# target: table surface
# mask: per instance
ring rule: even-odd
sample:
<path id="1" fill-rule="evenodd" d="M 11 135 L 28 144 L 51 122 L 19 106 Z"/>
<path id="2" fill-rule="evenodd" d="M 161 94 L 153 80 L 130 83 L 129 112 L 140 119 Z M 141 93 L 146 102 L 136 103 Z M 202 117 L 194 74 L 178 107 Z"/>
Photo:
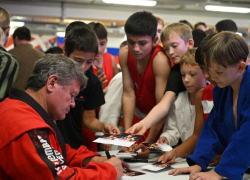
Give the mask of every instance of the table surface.
<path id="1" fill-rule="evenodd" d="M 176 176 L 168 175 L 168 173 L 172 170 L 176 168 L 186 167 L 188 166 L 185 159 L 183 158 L 178 158 L 176 159 L 177 163 L 171 165 L 170 168 L 165 169 L 155 172 L 142 169 L 142 166 L 144 166 L 158 160 L 159 156 L 152 154 L 149 158 L 149 163 L 143 163 L 139 162 L 133 163 L 128 163 L 130 166 L 132 170 L 138 171 L 146 173 L 145 175 L 136 176 L 132 177 L 131 176 L 125 177 L 127 176 L 122 177 L 121 180 L 133 179 L 134 180 L 167 180 L 189 180 L 189 174 L 181 174 Z M 250 180 L 250 174 L 246 174 L 245 172 L 243 180 Z M 111 156 L 112 155 L 117 155 L 115 154 L 119 151 L 117 150 L 114 150 L 110 151 Z M 105 156 L 105 152 L 103 151 L 98 152 L 98 153 L 104 156 Z"/>

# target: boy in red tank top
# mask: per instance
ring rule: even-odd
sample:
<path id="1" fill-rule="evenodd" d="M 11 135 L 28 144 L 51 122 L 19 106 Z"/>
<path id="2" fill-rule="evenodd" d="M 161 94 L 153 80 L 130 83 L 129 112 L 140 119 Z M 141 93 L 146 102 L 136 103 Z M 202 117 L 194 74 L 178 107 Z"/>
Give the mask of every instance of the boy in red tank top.
<path id="1" fill-rule="evenodd" d="M 144 118 L 155 105 L 162 99 L 167 82 L 168 77 L 170 73 L 170 63 L 161 46 L 157 44 L 158 37 L 156 36 L 157 24 L 157 20 L 152 13 L 145 11 L 140 11 L 131 15 L 125 23 L 125 30 L 127 37 L 127 41 L 128 45 L 120 49 L 119 60 L 123 75 L 123 91 L 122 100 L 125 130 L 129 129 L 133 123 L 134 124 Z M 160 121 L 159 123 L 152 127 L 149 135 L 145 134 L 146 135 L 141 139 L 146 142 L 154 142 L 158 133 L 162 127 L 163 121 Z"/>

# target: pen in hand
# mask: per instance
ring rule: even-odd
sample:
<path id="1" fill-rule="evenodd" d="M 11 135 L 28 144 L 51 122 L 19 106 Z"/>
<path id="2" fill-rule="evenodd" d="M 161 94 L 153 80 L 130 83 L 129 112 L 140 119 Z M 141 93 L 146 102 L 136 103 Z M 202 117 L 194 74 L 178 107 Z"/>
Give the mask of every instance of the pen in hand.
<path id="1" fill-rule="evenodd" d="M 107 158 L 110 159 L 111 157 L 109 151 L 107 151 L 109 150 L 105 151 Z"/>

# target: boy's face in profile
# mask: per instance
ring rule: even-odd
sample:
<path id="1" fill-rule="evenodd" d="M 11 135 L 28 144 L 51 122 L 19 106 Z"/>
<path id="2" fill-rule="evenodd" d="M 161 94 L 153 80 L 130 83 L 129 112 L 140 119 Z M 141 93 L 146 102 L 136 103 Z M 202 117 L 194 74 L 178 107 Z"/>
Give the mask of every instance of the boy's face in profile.
<path id="1" fill-rule="evenodd" d="M 158 23 L 157 27 L 156 36 L 158 37 L 157 44 L 160 44 L 161 40 L 160 41 L 160 37 L 163 27 L 162 23 Z"/>
<path id="2" fill-rule="evenodd" d="M 75 50 L 69 55 L 69 59 L 70 58 L 78 62 L 83 71 L 85 72 L 89 69 L 93 62 L 95 55 L 95 53 L 93 52 L 87 52 L 76 50 Z"/>
<path id="3" fill-rule="evenodd" d="M 98 53 L 95 58 L 95 59 L 99 59 L 103 54 L 105 51 L 107 44 L 107 39 L 105 38 L 101 39 L 98 39 Z"/>
<path id="4" fill-rule="evenodd" d="M 128 48 L 133 57 L 137 60 L 140 60 L 149 58 L 151 55 L 152 49 L 155 44 L 156 44 L 157 39 L 156 36 L 152 42 L 152 37 L 148 35 L 140 36 L 136 36 L 129 34 L 127 34 L 127 40 Z"/>
<path id="5" fill-rule="evenodd" d="M 195 93 L 200 89 L 206 86 L 206 80 L 199 65 L 192 66 L 188 64 L 182 64 L 180 68 L 183 83 L 189 93 Z"/>
<path id="6" fill-rule="evenodd" d="M 163 46 L 164 49 L 167 55 L 175 64 L 179 64 L 179 63 L 183 56 L 186 52 L 189 49 L 193 48 L 193 44 L 192 46 L 189 42 L 185 43 L 184 40 L 176 33 L 174 32 L 170 33 L 170 34 L 168 39 L 162 42 Z"/>

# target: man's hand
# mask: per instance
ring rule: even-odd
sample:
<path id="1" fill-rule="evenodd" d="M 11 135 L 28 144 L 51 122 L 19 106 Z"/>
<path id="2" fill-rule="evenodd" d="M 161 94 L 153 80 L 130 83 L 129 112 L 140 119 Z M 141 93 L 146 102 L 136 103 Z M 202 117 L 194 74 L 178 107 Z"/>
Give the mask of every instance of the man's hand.
<path id="1" fill-rule="evenodd" d="M 105 74 L 99 70 L 98 70 L 96 74 L 96 75 L 101 83 L 103 87 L 104 86 L 105 86 L 107 82 Z"/>
<path id="2" fill-rule="evenodd" d="M 157 140 L 157 143 L 161 144 L 165 144 L 163 143 L 168 144 L 169 144 L 169 143 L 166 137 L 162 136 Z"/>
<path id="3" fill-rule="evenodd" d="M 103 133 L 114 134 L 120 134 L 120 132 L 119 128 L 109 123 L 102 123 L 102 131 Z"/>
<path id="4" fill-rule="evenodd" d="M 193 174 L 199 172 L 203 169 L 198 165 L 195 165 L 193 166 L 182 168 L 178 168 L 173 170 L 169 172 L 169 175 L 171 175 L 175 176 L 181 173 L 190 173 L 191 176 Z"/>
<path id="5" fill-rule="evenodd" d="M 123 165 L 122 161 L 115 157 L 112 157 L 104 162 L 111 164 L 116 169 L 117 175 L 116 179 L 119 180 L 123 175 L 124 170 L 122 165 Z"/>
<path id="6" fill-rule="evenodd" d="M 126 130 L 126 134 L 127 133 L 139 134 L 144 135 L 144 134 L 147 130 L 148 128 L 143 125 L 144 124 L 140 122 L 133 125 L 133 126 Z"/>
<path id="7" fill-rule="evenodd" d="M 197 179 L 202 180 L 219 180 L 223 179 L 223 176 L 222 176 L 218 174 L 214 171 L 210 171 L 212 172 L 202 172 L 190 174 L 190 180 L 193 180 Z"/>
<path id="8" fill-rule="evenodd" d="M 167 163 L 165 162 L 170 163 L 175 163 L 176 156 L 173 150 L 170 151 L 161 156 L 158 161 L 160 162 L 161 161 L 163 163 Z"/>

